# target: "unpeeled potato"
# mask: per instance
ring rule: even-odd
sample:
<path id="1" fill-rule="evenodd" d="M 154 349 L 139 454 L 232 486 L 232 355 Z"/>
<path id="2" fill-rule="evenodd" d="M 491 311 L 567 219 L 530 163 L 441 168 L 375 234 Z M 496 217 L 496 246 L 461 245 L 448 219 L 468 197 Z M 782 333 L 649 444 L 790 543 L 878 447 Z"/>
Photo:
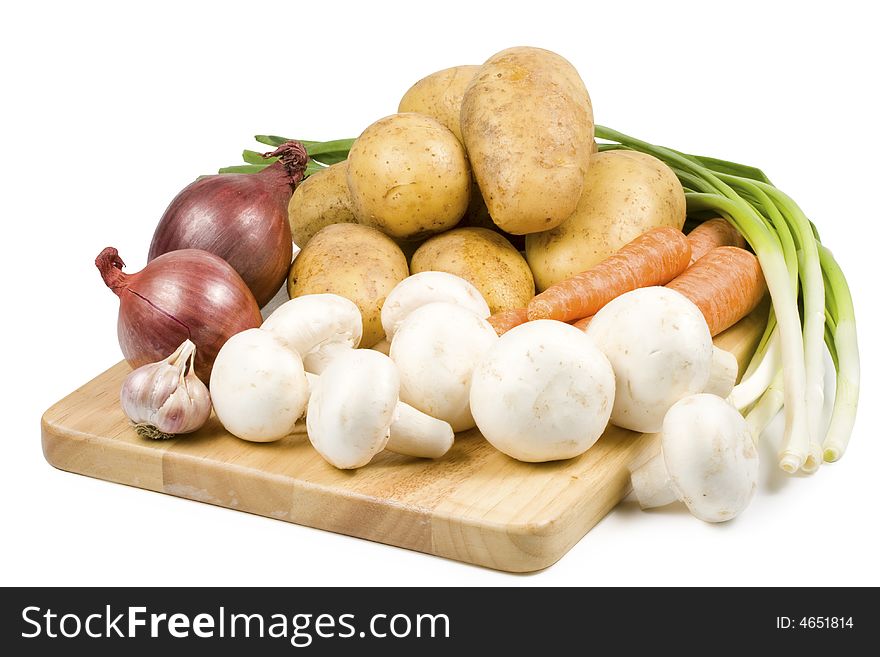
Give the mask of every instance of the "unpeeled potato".
<path id="1" fill-rule="evenodd" d="M 502 229 L 512 234 L 527 234 L 551 229 L 559 225 L 574 211 L 582 192 L 594 138 L 592 106 L 587 90 L 573 66 L 559 55 L 539 48 L 517 47 L 494 54 L 478 71 L 465 90 L 461 110 L 461 130 L 474 175 L 493 221 Z"/>
<path id="2" fill-rule="evenodd" d="M 476 65 L 462 65 L 438 71 L 416 82 L 405 94 L 399 104 L 398 112 L 415 112 L 433 117 L 446 127 L 461 141 L 460 115 L 461 103 L 465 88 L 480 67 Z"/>
<path id="3" fill-rule="evenodd" d="M 412 256 L 411 269 L 413 274 L 425 271 L 442 271 L 456 275 L 470 282 L 481 292 L 493 314 L 502 310 L 524 307 L 535 294 L 534 282 L 528 265 L 518 251 L 499 233 L 485 228 L 467 227 L 454 229 L 428 239 Z"/>
<path id="4" fill-rule="evenodd" d="M 347 161 L 342 161 L 309 176 L 298 185 L 289 201 L 288 214 L 293 242 L 301 248 L 305 246 L 317 232 L 326 226 L 338 223 L 356 223 L 347 182 Z"/>
<path id="5" fill-rule="evenodd" d="M 434 118 L 416 113 L 402 113 L 383 118 L 369 126 L 356 140 L 349 153 L 347 179 L 355 215 L 359 223 L 377 228 L 388 235 L 399 239 L 416 240 L 447 229 L 457 224 L 467 209 L 471 184 L 470 171 L 463 146 L 451 131 Z"/>
<path id="6" fill-rule="evenodd" d="M 636 237 L 653 227 L 670 226 L 681 229 L 685 221 L 686 207 L 684 191 L 674 172 L 660 160 L 649 155 L 633 151 L 613 150 L 594 155 L 584 182 L 584 191 L 573 214 L 557 228 L 526 236 L 526 257 L 540 292 L 559 281 L 586 270 L 603 260 Z"/>
<path id="7" fill-rule="evenodd" d="M 321 229 L 300 252 L 292 265 L 288 281 L 288 290 L 291 298 L 314 293 L 333 293 L 346 297 L 356 304 L 361 312 L 363 323 L 362 347 L 371 347 L 385 337 L 380 315 L 386 297 L 393 287 L 409 275 L 406 258 L 394 241 L 376 229 L 356 224 L 334 224 Z"/>

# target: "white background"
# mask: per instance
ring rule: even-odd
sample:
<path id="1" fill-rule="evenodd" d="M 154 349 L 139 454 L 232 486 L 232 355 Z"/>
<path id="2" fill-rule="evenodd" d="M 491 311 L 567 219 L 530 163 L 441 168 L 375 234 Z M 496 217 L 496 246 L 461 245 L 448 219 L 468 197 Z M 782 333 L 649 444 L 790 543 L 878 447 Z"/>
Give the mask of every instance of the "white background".
<path id="1" fill-rule="evenodd" d="M 877 471 L 880 460 L 877 372 L 878 241 L 877 22 L 870 3 L 694 2 L 597 3 L 521 2 L 193 2 L 169 3 L 4 3 L 0 13 L 2 80 L 0 126 L 3 316 L 0 584 L 221 585 L 387 584 L 598 585 L 667 584 L 721 585 L 880 584 Z M 850 450 L 842 461 L 809 478 L 786 478 L 767 465 L 758 497 L 744 516 L 722 527 L 703 524 L 678 508 L 644 514 L 628 503 L 611 514 L 553 567 L 531 576 L 515 576 L 57 471 L 44 462 L 40 448 L 39 418 L 47 407 L 121 358 L 115 335 L 117 301 L 102 283 L 92 261 L 103 246 L 116 245 L 132 272 L 141 269 L 155 223 L 174 194 L 196 176 L 235 162 L 256 132 L 319 139 L 355 136 L 373 120 L 393 112 L 401 95 L 415 80 L 442 67 L 482 61 L 499 49 L 524 43 L 563 53 L 578 68 L 592 95 L 597 122 L 660 144 L 758 165 L 811 216 L 849 275 L 857 308 L 863 372 L 862 403 Z"/>

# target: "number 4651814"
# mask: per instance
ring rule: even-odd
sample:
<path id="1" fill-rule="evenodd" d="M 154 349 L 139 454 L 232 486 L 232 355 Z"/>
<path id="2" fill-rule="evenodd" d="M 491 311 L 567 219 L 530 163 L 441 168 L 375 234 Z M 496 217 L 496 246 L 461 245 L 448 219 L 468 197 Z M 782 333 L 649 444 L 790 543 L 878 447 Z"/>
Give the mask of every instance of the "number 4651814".
<path id="1" fill-rule="evenodd" d="M 804 617 L 798 618 L 783 616 L 777 617 L 777 629 L 853 629 L 853 618 L 840 616 L 824 617 Z"/>

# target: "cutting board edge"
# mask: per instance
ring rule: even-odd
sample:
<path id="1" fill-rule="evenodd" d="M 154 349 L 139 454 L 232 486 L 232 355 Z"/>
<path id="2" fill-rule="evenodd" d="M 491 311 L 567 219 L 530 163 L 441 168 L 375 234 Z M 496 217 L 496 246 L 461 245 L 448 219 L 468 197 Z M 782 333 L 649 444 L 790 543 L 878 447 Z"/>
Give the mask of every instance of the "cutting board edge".
<path id="1" fill-rule="evenodd" d="M 201 503 L 370 541 L 512 573 L 526 573 L 540 571 L 559 561 L 617 502 L 611 503 L 606 511 L 599 510 L 585 521 L 569 522 L 570 518 L 580 516 L 581 505 L 567 507 L 564 512 L 543 522 L 493 523 L 458 517 L 449 513 L 435 514 L 430 510 L 400 505 L 393 507 L 393 513 L 412 523 L 429 525 L 425 540 L 389 542 L 387 535 L 368 524 L 360 525 L 346 523 L 306 521 L 292 509 L 291 517 L 280 517 L 255 508 L 236 506 L 223 501 L 185 493 L 185 488 L 168 489 L 165 484 L 163 463 L 166 457 L 187 458 L 180 454 L 157 452 L 152 444 L 141 447 L 119 443 L 110 438 L 92 436 L 65 429 L 51 420 L 54 405 L 41 417 L 41 444 L 44 457 L 51 466 L 62 471 Z M 351 493 L 344 494 L 328 491 L 334 500 L 354 507 L 366 503 L 384 507 L 388 504 Z M 138 463 L 137 469 L 115 467 L 89 455 L 100 453 L 105 456 L 110 446 L 121 462 L 131 459 Z M 443 540 L 451 531 L 466 537 L 461 541 Z M 302 483 L 291 481 L 293 489 L 303 488 Z M 145 471 L 144 463 L 152 463 L 153 467 Z M 463 555 L 462 541 L 468 544 Z"/>
<path id="2" fill-rule="evenodd" d="M 436 545 L 429 553 L 506 572 L 524 574 L 546 569 L 561 559 L 615 507 L 630 493 L 629 468 L 619 471 L 602 487 L 606 498 L 596 503 L 587 497 L 561 508 L 561 512 L 536 521 L 494 523 L 446 514 L 432 518 L 435 528 L 435 544 L 439 528 L 450 525 L 481 538 L 476 544 L 487 549 L 484 555 L 467 550 L 463 557 L 461 545 L 445 551 Z M 627 451 L 632 455 L 627 459 L 631 467 L 659 448 L 659 436 L 646 434 L 638 438 L 640 445 Z"/>
<path id="3" fill-rule="evenodd" d="M 115 476 L 112 464 L 96 460 L 95 464 L 100 463 L 102 467 L 85 467 L 90 461 L 86 457 L 91 451 L 82 450 L 83 444 L 93 447 L 101 443 L 110 442 L 109 438 L 93 436 L 79 432 L 67 430 L 51 421 L 51 416 L 54 409 L 65 401 L 61 400 L 45 412 L 41 418 L 41 447 L 44 458 L 51 466 L 59 470 L 154 491 L 161 492 L 161 482 L 158 487 L 154 482 L 161 481 L 161 453 L 146 446 L 142 447 L 113 444 L 114 452 L 135 455 L 139 464 L 152 463 L 157 467 L 153 472 L 147 471 L 143 480 L 138 477 Z"/>

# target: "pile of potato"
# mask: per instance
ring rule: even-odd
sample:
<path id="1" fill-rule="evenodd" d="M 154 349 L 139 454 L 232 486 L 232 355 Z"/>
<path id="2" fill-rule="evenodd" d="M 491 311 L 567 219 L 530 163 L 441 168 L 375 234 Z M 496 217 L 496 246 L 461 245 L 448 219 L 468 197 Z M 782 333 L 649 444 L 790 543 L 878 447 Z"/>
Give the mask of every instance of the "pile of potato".
<path id="1" fill-rule="evenodd" d="M 576 69 L 560 55 L 538 48 L 518 47 L 498 52 L 481 66 L 460 66 L 440 71 L 417 82 L 401 99 L 397 113 L 374 122 L 357 138 L 347 160 L 308 177 L 295 191 L 288 207 L 293 239 L 302 249 L 291 270 L 287 288 L 291 298 L 325 291 L 347 297 L 357 305 L 363 315 L 363 347 L 372 347 L 385 338 L 379 314 L 389 291 L 408 275 L 429 270 L 445 271 L 468 280 L 484 295 L 492 313 L 524 307 L 537 291 L 596 264 L 639 235 L 656 226 L 684 227 L 686 198 L 677 177 L 665 164 L 646 154 L 624 151 L 596 152 L 591 99 Z"/>

